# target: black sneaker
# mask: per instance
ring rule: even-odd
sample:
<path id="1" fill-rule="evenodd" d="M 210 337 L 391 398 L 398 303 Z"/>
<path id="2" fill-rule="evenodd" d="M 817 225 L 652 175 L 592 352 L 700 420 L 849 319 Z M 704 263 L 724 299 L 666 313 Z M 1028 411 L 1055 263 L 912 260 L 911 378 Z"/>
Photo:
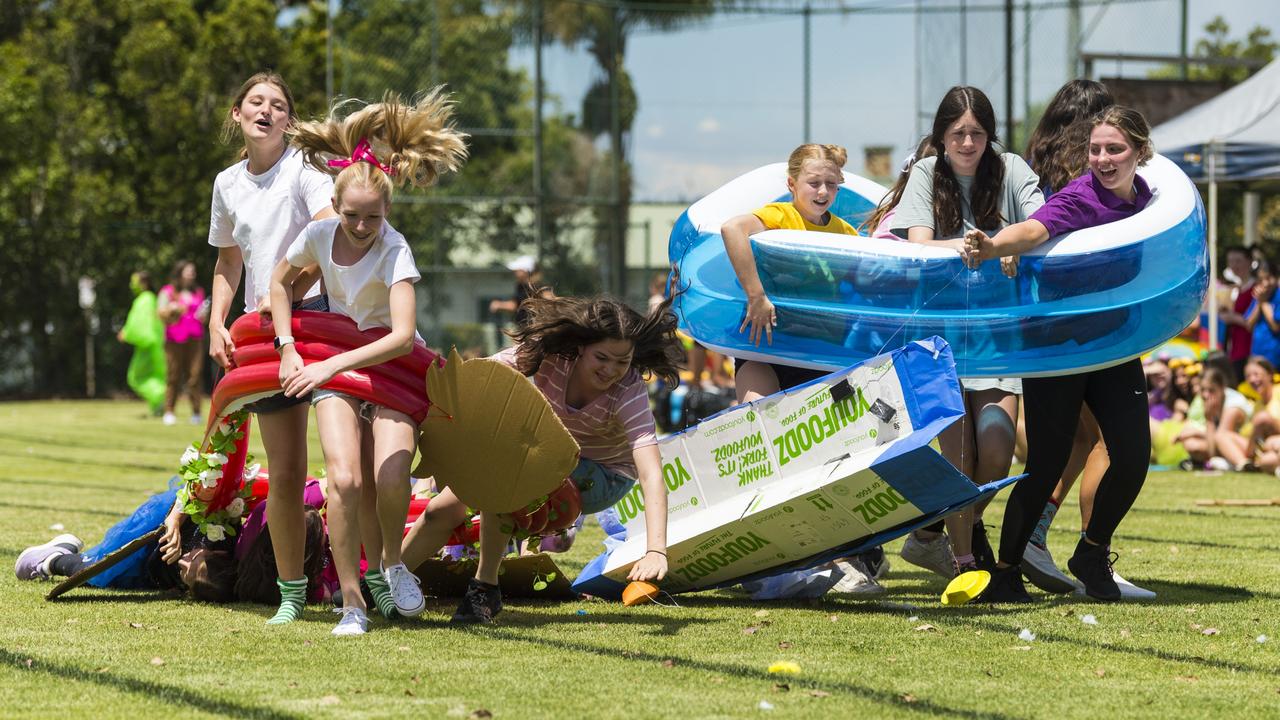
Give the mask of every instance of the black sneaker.
<path id="1" fill-rule="evenodd" d="M 1031 603 L 1035 600 L 1028 594 L 1023 583 L 1021 571 L 1018 566 L 1011 566 L 1006 568 L 998 568 L 991 571 L 991 578 L 987 588 L 973 601 L 981 603 Z"/>
<path id="2" fill-rule="evenodd" d="M 1121 599 L 1122 594 L 1113 576 L 1112 564 L 1117 556 L 1110 552 L 1109 546 L 1093 545 L 1081 538 L 1073 555 L 1068 561 L 1068 569 L 1083 583 L 1086 594 L 1092 598 L 1104 601 L 1115 601 Z"/>
<path id="3" fill-rule="evenodd" d="M 971 549 L 977 568 L 993 572 L 996 568 L 996 559 L 995 554 L 987 536 L 985 525 L 980 521 L 974 523 L 972 532 Z"/>
<path id="4" fill-rule="evenodd" d="M 469 583 L 461 603 L 451 618 L 450 623 L 469 624 L 484 624 L 491 623 L 496 615 L 502 610 L 501 592 L 499 586 L 482 582 L 473 578 Z"/>

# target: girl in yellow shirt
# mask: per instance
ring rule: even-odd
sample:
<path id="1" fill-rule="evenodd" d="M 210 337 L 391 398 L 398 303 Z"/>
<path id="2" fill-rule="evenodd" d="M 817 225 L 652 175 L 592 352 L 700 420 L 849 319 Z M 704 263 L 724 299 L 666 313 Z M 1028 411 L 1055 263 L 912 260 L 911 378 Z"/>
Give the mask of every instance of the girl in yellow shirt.
<path id="1" fill-rule="evenodd" d="M 829 210 L 844 179 L 842 169 L 848 154 L 843 147 L 835 145 L 805 144 L 795 149 L 788 159 L 787 186 L 793 197 L 790 202 L 771 203 L 748 214 L 732 218 L 722 226 L 721 233 L 726 249 L 739 281 L 747 295 L 747 311 L 738 332 L 747 332 L 752 343 L 758 346 L 762 338 L 772 345 L 772 329 L 778 324 L 775 308 L 765 293 L 754 260 L 749 241 L 750 235 L 770 229 L 788 229 L 827 232 L 857 236 L 857 230 Z M 822 376 L 825 372 L 755 361 L 734 360 L 737 398 L 740 403 L 760 398 Z"/>

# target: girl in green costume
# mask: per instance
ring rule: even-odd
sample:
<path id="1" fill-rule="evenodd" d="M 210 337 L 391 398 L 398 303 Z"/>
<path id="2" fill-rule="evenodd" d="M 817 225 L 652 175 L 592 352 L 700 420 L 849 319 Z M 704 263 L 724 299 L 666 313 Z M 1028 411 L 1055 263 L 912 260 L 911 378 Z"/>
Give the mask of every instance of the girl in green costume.
<path id="1" fill-rule="evenodd" d="M 135 296 L 125 324 L 117 336 L 120 341 L 134 346 L 134 352 L 127 371 L 127 383 L 132 390 L 148 403 L 152 414 L 159 415 L 163 408 L 166 384 L 166 372 L 164 348 L 164 326 L 157 313 L 157 297 L 153 291 L 148 272 L 139 271 L 131 275 L 130 286 Z"/>

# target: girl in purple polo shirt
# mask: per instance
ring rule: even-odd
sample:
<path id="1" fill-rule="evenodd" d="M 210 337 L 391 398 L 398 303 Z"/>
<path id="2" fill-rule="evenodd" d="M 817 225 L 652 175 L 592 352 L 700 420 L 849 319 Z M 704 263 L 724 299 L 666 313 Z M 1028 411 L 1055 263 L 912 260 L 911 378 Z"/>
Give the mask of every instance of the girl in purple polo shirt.
<path id="1" fill-rule="evenodd" d="M 1026 602 L 1031 600 L 1023 585 L 1019 565 L 1040 514 L 1069 458 L 1082 404 L 1087 404 L 1097 421 L 1110 456 L 1110 465 L 1099 484 L 1091 517 L 1068 565 L 1093 599 L 1116 600 L 1122 596 L 1112 574 L 1109 543 L 1113 533 L 1133 503 L 1145 480 L 1150 451 L 1150 435 L 1132 431 L 1145 425 L 1148 412 L 1145 380 L 1140 360 L 1135 358 L 1110 367 L 1074 374 L 1023 380 L 1028 443 L 1027 478 L 1016 484 L 1006 505 L 997 568 L 982 598 L 989 602 Z M 1152 156 L 1149 125 L 1140 113 L 1122 106 L 1112 106 L 1094 118 L 1088 144 L 1089 173 L 1066 184 L 1026 221 L 1008 226 L 991 238 L 978 229 L 965 234 L 965 261 L 973 268 L 986 259 L 1025 253 L 1055 236 L 1083 228 L 1114 222 L 1141 212 L 1153 195 L 1136 170 Z"/>

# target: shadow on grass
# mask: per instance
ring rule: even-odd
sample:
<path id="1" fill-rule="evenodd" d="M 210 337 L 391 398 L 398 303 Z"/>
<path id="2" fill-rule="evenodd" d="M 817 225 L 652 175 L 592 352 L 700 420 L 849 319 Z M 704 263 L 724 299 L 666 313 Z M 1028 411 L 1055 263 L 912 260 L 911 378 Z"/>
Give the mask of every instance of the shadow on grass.
<path id="1" fill-rule="evenodd" d="M 163 601 L 178 601 L 182 596 L 178 590 L 158 590 L 150 589 L 126 590 L 111 588 L 99 588 L 86 585 L 75 589 L 50 601 L 57 604 L 87 604 L 127 602 L 132 603 L 149 603 Z"/>
<path id="2" fill-rule="evenodd" d="M 130 446 L 125 446 L 113 438 L 107 438 L 100 442 L 74 442 L 69 439 L 58 437 L 27 435 L 11 432 L 0 432 L 0 440 L 7 440 L 30 443 L 34 446 L 51 446 L 75 449 L 113 451 L 125 451 L 139 453 L 163 453 L 169 451 L 170 446 L 156 447 L 136 445 Z"/>
<path id="3" fill-rule="evenodd" d="M 111 462 L 89 459 L 59 456 L 36 452 L 29 453 L 0 453 L 0 458 L 11 458 L 19 464 L 33 460 L 39 460 L 77 466 L 96 466 L 108 468 L 113 471 L 119 471 L 123 469 L 153 470 L 160 472 L 172 472 L 174 467 L 169 465 L 163 466 L 146 464 Z"/>
<path id="4" fill-rule="evenodd" d="M 123 692 L 150 697 L 165 704 L 182 706 L 211 714 L 228 715 L 233 717 L 292 720 L 306 717 L 269 708 L 219 698 L 189 690 L 183 687 L 123 676 L 114 673 L 92 671 L 74 665 L 55 663 L 26 654 L 15 653 L 5 648 L 0 648 L 0 664 L 11 666 L 21 671 L 39 673 L 66 680 L 89 683 Z"/>
<path id="5" fill-rule="evenodd" d="M 0 508 L 11 508 L 21 510 L 33 510 L 48 511 L 60 514 L 73 514 L 96 515 L 118 518 L 124 517 L 125 512 L 114 510 L 101 510 L 34 504 L 4 502 L 0 500 Z"/>
<path id="6" fill-rule="evenodd" d="M 1274 522 L 1280 519 L 1280 512 L 1275 512 L 1268 514 L 1257 514 L 1238 512 L 1246 508 L 1208 506 L 1195 509 L 1153 508 L 1144 508 L 1134 507 L 1129 510 L 1129 514 L 1154 514 L 1201 518 L 1211 520 L 1229 519 L 1231 520 L 1242 519 Z"/>
<path id="7" fill-rule="evenodd" d="M 1147 647 L 1136 647 L 1068 637 L 1036 629 L 1036 642 L 1052 642 L 1068 644 L 1084 648 L 1098 649 L 1121 654 L 1154 658 L 1170 662 L 1192 664 L 1237 673 L 1247 673 L 1273 677 L 1276 669 L 1237 662 L 1216 659 Z M 1010 638 L 1016 637 L 1024 625 L 1002 625 L 997 623 L 975 619 L 973 624 L 986 630 L 1008 634 Z"/>
<path id="8" fill-rule="evenodd" d="M 768 681 L 770 676 L 763 675 L 758 667 L 729 663 L 722 663 L 670 654 L 656 654 L 643 651 L 628 651 L 624 653 L 613 647 L 604 647 L 529 634 L 525 632 L 508 631 L 501 627 L 481 626 L 474 629 L 493 638 L 522 642 L 557 650 L 594 655 L 611 660 L 623 659 L 635 662 L 660 663 L 671 660 L 675 669 L 685 668 L 748 679 Z M 932 702 L 925 698 L 915 698 L 910 702 L 904 701 L 897 692 L 863 686 L 845 681 L 824 681 L 807 679 L 788 679 L 793 689 L 820 690 L 834 694 L 843 693 L 892 707 L 896 710 L 913 712 L 928 716 L 940 715 L 964 718 L 990 718 L 994 720 L 1011 720 L 1020 716 L 991 711 L 977 711 L 953 707 Z"/>
<path id="9" fill-rule="evenodd" d="M 61 480 L 49 480 L 18 478 L 0 478 L 0 487 L 7 485 L 22 485 L 38 487 L 45 489 L 60 489 L 67 488 L 106 493 L 115 493 L 135 495 L 146 491 L 139 488 L 122 486 L 118 484 L 103 483 L 99 484 L 72 482 Z"/>
<path id="10" fill-rule="evenodd" d="M 1243 545 L 1182 538 L 1166 538 L 1118 533 L 1113 536 L 1112 545 L 1117 540 L 1144 542 L 1181 546 L 1200 547 L 1216 549 L 1238 550 L 1252 552 L 1265 552 L 1280 553 L 1280 546 L 1264 545 Z"/>

